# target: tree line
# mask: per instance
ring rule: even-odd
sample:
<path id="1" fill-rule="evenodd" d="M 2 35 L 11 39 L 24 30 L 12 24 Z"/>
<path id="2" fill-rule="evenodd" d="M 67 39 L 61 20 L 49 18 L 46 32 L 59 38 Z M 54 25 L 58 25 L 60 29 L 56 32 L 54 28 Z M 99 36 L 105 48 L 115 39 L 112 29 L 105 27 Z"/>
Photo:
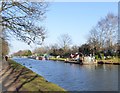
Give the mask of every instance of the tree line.
<path id="1" fill-rule="evenodd" d="M 14 53 L 13 52 L 13 56 L 31 56 L 32 54 L 31 50 L 19 50 L 18 52 Z"/>
<path id="2" fill-rule="evenodd" d="M 16 2 L 12 0 L 8 1 L 10 2 L 6 2 L 3 0 L 2 1 L 0 4 L 0 14 L 1 12 L 0 19 L 0 28 L 2 25 L 2 34 L 0 37 L 0 38 L 2 41 L 2 55 L 4 55 L 8 54 L 9 50 L 9 45 L 8 43 L 9 39 L 11 36 L 18 40 L 20 40 L 28 44 L 28 45 L 32 43 L 41 44 L 44 40 L 46 36 L 46 31 L 44 27 L 36 24 L 37 23 L 35 22 L 40 23 L 44 20 L 46 16 L 45 17 L 46 10 L 47 12 L 48 3 L 44 2 L 29 2 L 25 0 L 24 2 Z M 78 52 L 82 52 L 83 55 L 96 54 L 94 55 L 105 52 L 107 55 L 109 54 L 113 55 L 111 54 L 119 55 L 120 52 L 119 47 L 119 42 L 117 42 L 118 38 L 118 16 L 117 16 L 112 13 L 108 13 L 104 18 L 100 19 L 94 27 L 90 30 L 88 38 L 86 43 L 80 46 L 76 46 L 74 45 L 71 47 L 70 45 L 72 44 L 71 40 L 72 40 L 70 36 L 68 34 L 64 34 L 59 37 L 59 41 L 55 45 L 47 46 L 48 47 L 47 50 L 42 48 L 42 47 L 39 48 L 33 51 L 33 53 L 39 52 L 42 54 L 44 53 L 43 50 L 47 53 L 48 53 L 55 56 L 59 55 L 63 57 L 67 57 L 70 53 Z M 40 51 L 36 51 L 36 50 L 38 50 Z"/>
<path id="3" fill-rule="evenodd" d="M 44 47 L 43 47 L 36 49 L 37 53 L 47 53 L 54 56 L 60 55 L 62 57 L 69 57 L 71 53 L 76 53 L 76 52 L 84 54 L 82 55 L 85 56 L 89 56 L 90 54 L 96 56 L 94 55 L 98 55 L 98 58 L 101 54 L 103 55 L 107 57 L 107 56 L 111 56 L 111 57 L 115 56 L 119 56 L 120 54 L 119 46 L 120 48 L 120 46 L 118 42 L 118 16 L 117 16 L 112 13 L 108 13 L 105 17 L 100 19 L 97 23 L 96 26 L 95 26 L 89 31 L 89 35 L 88 36 L 87 41 L 86 43 L 79 46 L 77 46 L 73 45 L 72 47 L 69 45 L 72 45 L 72 41 L 71 37 L 67 34 L 65 34 L 61 35 L 58 39 L 58 42 L 55 44 L 50 46 Z"/>

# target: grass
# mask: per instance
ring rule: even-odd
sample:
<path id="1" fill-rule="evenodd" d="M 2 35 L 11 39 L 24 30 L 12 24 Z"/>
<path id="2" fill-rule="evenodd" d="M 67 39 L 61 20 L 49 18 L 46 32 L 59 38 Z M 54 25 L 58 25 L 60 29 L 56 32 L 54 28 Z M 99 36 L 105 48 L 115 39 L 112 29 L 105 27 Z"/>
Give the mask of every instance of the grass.
<path id="1" fill-rule="evenodd" d="M 67 59 L 65 58 L 57 58 L 54 57 L 50 58 L 50 60 L 59 61 L 65 61 Z"/>
<path id="2" fill-rule="evenodd" d="M 108 59 L 105 60 L 105 59 L 100 60 L 100 58 L 98 61 L 108 62 L 119 63 L 120 63 L 120 58 L 116 57 Z"/>
<path id="3" fill-rule="evenodd" d="M 65 90 L 54 84 L 46 81 L 44 78 L 40 77 L 37 78 L 31 82 L 23 86 L 25 90 L 26 89 L 29 89 L 29 91 L 65 91 Z M 34 87 L 33 88 L 33 86 L 34 86 Z"/>
<path id="4" fill-rule="evenodd" d="M 9 62 L 10 66 L 14 69 L 15 69 L 15 72 L 12 72 L 17 74 L 21 71 L 22 71 L 21 76 L 20 75 L 17 81 L 20 81 L 16 83 L 20 85 L 22 84 L 24 85 L 20 88 L 20 91 L 54 91 L 52 92 L 57 91 L 61 91 L 66 93 L 67 91 L 66 90 L 62 88 L 57 85 L 47 81 L 48 80 L 46 80 L 41 76 L 32 71 L 24 66 L 21 65 L 12 60 L 7 61 Z M 37 76 L 36 77 L 36 78 L 33 77 Z M 33 80 L 31 79 L 34 78 Z M 27 83 L 25 83 L 26 81 Z M 23 84 L 24 82 L 25 84 Z"/>

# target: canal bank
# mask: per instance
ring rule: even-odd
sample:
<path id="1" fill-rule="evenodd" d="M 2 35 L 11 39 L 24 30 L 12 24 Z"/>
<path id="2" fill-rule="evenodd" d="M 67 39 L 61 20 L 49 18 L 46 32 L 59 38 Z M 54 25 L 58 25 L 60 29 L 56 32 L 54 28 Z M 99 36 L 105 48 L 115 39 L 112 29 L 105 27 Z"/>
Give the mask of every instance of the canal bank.
<path id="1" fill-rule="evenodd" d="M 118 66 L 120 65 L 103 64 L 104 65 L 99 64 L 91 65 L 83 65 L 73 64 L 65 63 L 61 61 L 43 60 L 37 60 L 26 58 L 13 58 L 16 62 L 24 66 L 25 66 L 33 71 L 38 74 L 44 77 L 48 81 L 58 85 L 65 89 L 69 91 L 117 91 L 118 89 Z"/>
<path id="2" fill-rule="evenodd" d="M 2 81 L 0 83 L 2 83 L 2 87 L 4 88 L 4 91 L 42 91 L 40 92 L 45 91 L 54 91 L 52 92 L 60 91 L 64 91 L 65 93 L 65 90 L 57 85 L 53 84 L 54 83 L 49 82 L 46 80 L 41 76 L 35 73 L 29 69 L 24 66 L 21 65 L 15 62 L 15 61 L 10 60 L 7 62 L 4 61 L 3 65 L 2 69 L 3 68 L 1 72 L 0 73 L 1 79 Z"/>
<path id="3" fill-rule="evenodd" d="M 82 63 L 74 60 L 70 60 L 68 57 L 68 61 L 66 58 L 51 58 L 48 60 L 58 61 L 67 63 L 76 64 L 87 65 L 100 64 L 109 64 L 116 65 L 120 65 L 120 59 L 118 58 L 111 59 L 103 60 L 96 60 L 92 62 L 87 61 L 83 62 Z"/>

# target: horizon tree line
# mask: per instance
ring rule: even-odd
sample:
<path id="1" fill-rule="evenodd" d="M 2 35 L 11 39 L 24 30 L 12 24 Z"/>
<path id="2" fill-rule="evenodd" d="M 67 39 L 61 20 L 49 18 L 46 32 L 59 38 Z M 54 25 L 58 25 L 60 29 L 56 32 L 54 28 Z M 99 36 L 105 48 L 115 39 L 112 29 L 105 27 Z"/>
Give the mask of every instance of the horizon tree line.
<path id="1" fill-rule="evenodd" d="M 47 10 L 48 4 L 49 3 L 43 2 L 20 2 L 15 2 L 12 1 L 8 2 L 2 2 L 1 5 L 1 9 L 0 9 L 2 20 L 0 20 L 0 25 L 4 26 L 3 27 L 2 32 L 2 37 L 0 37 L 4 42 L 5 43 L 9 41 L 8 39 L 11 35 L 15 37 L 17 39 L 27 43 L 28 45 L 32 43 L 42 44 L 43 40 L 44 42 L 46 32 L 44 27 L 36 25 L 36 22 L 43 22 L 41 21 L 45 18 L 45 14 Z M 56 55 L 67 56 L 71 53 L 77 52 L 81 52 L 81 50 L 84 55 L 87 53 L 89 54 L 92 53 L 96 54 L 97 52 L 101 52 L 106 50 L 108 53 L 108 49 L 110 51 L 119 51 L 118 48 L 119 45 L 117 41 L 118 29 L 118 16 L 117 16 L 112 13 L 108 13 L 107 16 L 106 16 L 98 21 L 96 25 L 89 31 L 89 35 L 86 43 L 80 46 L 75 46 L 74 44 L 71 48 L 70 45 L 72 45 L 72 41 L 71 37 L 67 34 L 60 35 L 60 37 L 58 37 L 58 43 L 55 44 L 57 45 L 49 46 L 47 48 L 48 50 L 41 48 L 34 50 L 34 52 L 40 51 L 42 55 L 45 51 L 47 54 L 47 52 L 53 55 Z M 9 46 L 8 44 L 5 45 Z M 19 14 L 18 12 L 19 10 Z"/>

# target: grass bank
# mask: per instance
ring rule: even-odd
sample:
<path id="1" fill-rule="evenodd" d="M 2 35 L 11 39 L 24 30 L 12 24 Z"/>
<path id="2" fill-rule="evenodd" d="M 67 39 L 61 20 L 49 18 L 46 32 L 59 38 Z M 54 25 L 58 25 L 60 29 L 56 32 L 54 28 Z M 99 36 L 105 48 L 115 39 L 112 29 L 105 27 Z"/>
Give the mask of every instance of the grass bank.
<path id="1" fill-rule="evenodd" d="M 109 63 L 114 64 L 118 64 L 116 63 L 120 64 L 120 58 L 116 57 L 108 59 L 104 60 L 106 59 L 99 60 L 101 59 L 97 60 L 97 62 Z"/>
<path id="2" fill-rule="evenodd" d="M 12 67 L 10 78 L 11 76 L 15 77 L 11 79 L 14 80 L 10 82 L 12 82 L 10 85 L 12 85 L 12 83 L 15 83 L 12 86 L 16 88 L 12 88 L 17 90 L 15 91 L 51 91 L 56 93 L 56 91 L 64 91 L 66 93 L 66 90 L 62 88 L 57 85 L 47 81 L 48 80 L 46 80 L 41 76 L 35 73 L 29 69 L 24 66 L 21 65 L 12 60 L 9 60 L 8 62 L 11 69 Z"/>
<path id="3" fill-rule="evenodd" d="M 65 58 L 57 58 L 53 57 L 48 60 L 59 61 L 65 61 L 67 59 Z"/>

